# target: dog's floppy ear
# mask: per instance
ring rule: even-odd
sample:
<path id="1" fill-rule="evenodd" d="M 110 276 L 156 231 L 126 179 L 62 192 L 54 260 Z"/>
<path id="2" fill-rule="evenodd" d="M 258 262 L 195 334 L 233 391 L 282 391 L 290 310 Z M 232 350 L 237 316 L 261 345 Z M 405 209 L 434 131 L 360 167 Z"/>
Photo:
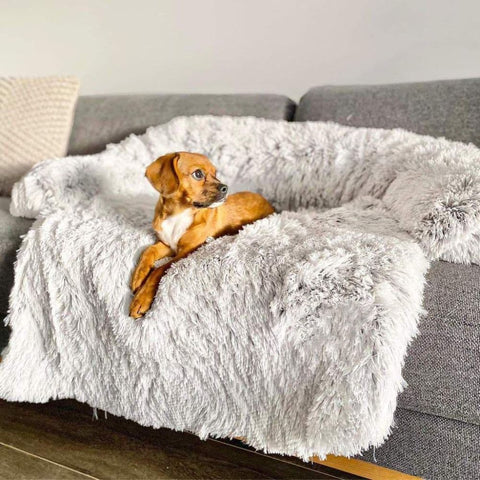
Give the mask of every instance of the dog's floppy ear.
<path id="1" fill-rule="evenodd" d="M 147 167 L 145 175 L 152 185 L 158 191 L 164 196 L 172 195 L 179 187 L 179 181 L 177 173 L 177 163 L 180 156 L 178 153 L 171 153 L 160 157 Z"/>

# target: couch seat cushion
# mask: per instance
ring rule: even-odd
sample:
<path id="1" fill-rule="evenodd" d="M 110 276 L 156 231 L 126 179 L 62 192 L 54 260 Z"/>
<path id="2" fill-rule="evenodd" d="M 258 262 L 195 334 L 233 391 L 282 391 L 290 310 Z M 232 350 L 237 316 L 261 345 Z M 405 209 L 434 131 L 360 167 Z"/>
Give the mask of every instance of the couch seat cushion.
<path id="1" fill-rule="evenodd" d="M 398 408 L 395 414 L 395 426 L 387 442 L 377 448 L 372 448 L 359 457 L 360 459 L 409 474 L 432 480 L 476 479 L 480 478 L 480 451 L 478 447 L 480 435 L 480 426 L 466 423 L 441 417 Z"/>
<path id="2" fill-rule="evenodd" d="M 399 405 L 406 408 L 471 423 L 480 424 L 480 265 L 461 265 L 444 262 L 433 262 L 427 277 L 427 285 L 425 290 L 424 305 L 429 314 L 420 322 L 420 334 L 410 346 L 404 370 L 404 377 L 409 386 L 399 398 Z"/>

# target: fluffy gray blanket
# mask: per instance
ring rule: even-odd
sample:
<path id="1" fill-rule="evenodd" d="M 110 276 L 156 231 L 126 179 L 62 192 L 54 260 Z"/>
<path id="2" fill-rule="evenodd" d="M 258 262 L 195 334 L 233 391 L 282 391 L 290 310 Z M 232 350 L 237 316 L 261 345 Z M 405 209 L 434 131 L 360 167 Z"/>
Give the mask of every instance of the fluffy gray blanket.
<path id="1" fill-rule="evenodd" d="M 425 274 L 430 259 L 478 263 L 480 256 L 480 152 L 476 147 L 396 130 L 358 129 L 326 123 L 290 123 L 248 118 L 189 117 L 150 129 L 142 136 L 133 136 L 97 155 L 51 160 L 38 165 L 13 188 L 12 214 L 37 218 L 19 250 L 7 322 L 13 333 L 0 365 L 0 397 L 10 400 L 45 402 L 53 398 L 72 398 L 146 425 L 190 431 L 202 436 L 243 437 L 257 449 L 305 457 L 330 454 L 352 455 L 384 441 L 392 425 L 397 396 L 404 386 L 401 371 L 407 347 L 417 331 Z M 280 212 L 244 228 L 239 234 L 211 241 L 174 266 L 163 279 L 152 308 L 140 322 L 128 317 L 130 275 L 143 248 L 155 241 L 150 225 L 156 195 L 144 177 L 145 166 L 163 153 L 181 150 L 198 151 L 209 156 L 218 168 L 218 177 L 238 189 L 245 188 L 263 193 Z"/>

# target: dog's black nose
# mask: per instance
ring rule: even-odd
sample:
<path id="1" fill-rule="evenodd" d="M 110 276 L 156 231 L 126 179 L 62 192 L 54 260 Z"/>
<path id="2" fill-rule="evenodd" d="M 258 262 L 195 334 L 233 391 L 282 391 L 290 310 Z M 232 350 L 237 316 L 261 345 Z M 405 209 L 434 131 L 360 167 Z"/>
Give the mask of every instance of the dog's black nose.
<path id="1" fill-rule="evenodd" d="M 220 184 L 218 188 L 219 192 L 225 194 L 228 192 L 228 186 L 224 184 Z"/>

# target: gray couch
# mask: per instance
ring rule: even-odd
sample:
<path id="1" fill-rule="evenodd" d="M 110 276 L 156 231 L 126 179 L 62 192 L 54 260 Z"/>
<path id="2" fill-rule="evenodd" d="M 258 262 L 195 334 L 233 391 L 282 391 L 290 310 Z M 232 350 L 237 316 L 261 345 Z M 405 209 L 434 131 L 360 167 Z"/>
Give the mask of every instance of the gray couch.
<path id="1" fill-rule="evenodd" d="M 387 442 L 375 451 L 366 452 L 363 458 L 397 470 L 433 479 L 480 478 L 480 267 L 456 265 L 443 262 L 435 262 L 429 272 L 424 304 L 429 313 L 420 326 L 421 335 L 412 343 L 403 373 L 409 386 L 400 397 L 396 417 L 396 426 Z M 463 80 L 377 86 L 314 87 L 302 97 L 298 106 L 286 97 L 277 95 L 152 95 L 79 97 L 69 149 L 70 154 L 98 153 L 107 143 L 119 141 L 129 133 L 140 133 L 151 125 L 163 123 L 178 115 L 208 114 L 223 115 L 248 115 L 293 121 L 330 120 L 349 125 L 376 127 L 400 127 L 420 133 L 480 144 L 480 79 Z M 0 204 L 0 315 L 5 316 L 8 304 L 8 294 L 13 282 L 13 265 L 20 238 L 32 223 L 28 220 L 11 217 L 8 212 L 9 199 L 1 198 Z M 1 348 L 8 340 L 8 329 L 3 329 L 0 336 Z"/>

